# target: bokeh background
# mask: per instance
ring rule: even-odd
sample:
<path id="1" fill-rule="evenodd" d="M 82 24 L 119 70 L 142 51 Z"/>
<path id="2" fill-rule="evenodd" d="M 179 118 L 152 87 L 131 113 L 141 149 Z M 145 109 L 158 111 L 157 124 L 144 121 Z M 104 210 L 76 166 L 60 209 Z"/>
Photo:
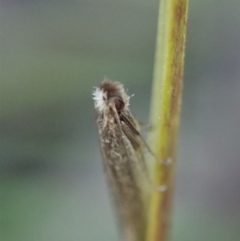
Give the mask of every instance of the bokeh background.
<path id="1" fill-rule="evenodd" d="M 148 119 L 153 68 L 158 8 L 158 1 L 82 0 L 1 0 L 0 29 L 1 29 L 0 54 L 1 67 L 0 78 L 0 192 L 1 203 L 0 241 L 81 241 L 106 240 L 117 241 L 117 234 L 101 164 L 92 98 L 91 94 L 94 86 L 98 86 L 104 76 L 123 82 L 131 94 L 136 94 L 131 100 L 131 109 L 139 118 L 147 123 Z M 239 159 L 240 137 L 240 12 L 240 0 L 190 0 L 182 113 L 177 168 L 177 179 L 172 228 L 172 241 L 240 241 L 240 164 Z"/>

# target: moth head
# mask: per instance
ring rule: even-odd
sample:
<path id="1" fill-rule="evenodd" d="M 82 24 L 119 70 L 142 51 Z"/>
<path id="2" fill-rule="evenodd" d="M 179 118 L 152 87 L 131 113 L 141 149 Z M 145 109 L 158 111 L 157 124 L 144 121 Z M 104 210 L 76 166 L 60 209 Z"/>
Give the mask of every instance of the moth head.
<path id="1" fill-rule="evenodd" d="M 114 106 L 119 113 L 129 107 L 129 96 L 127 96 L 126 92 L 122 84 L 118 82 L 108 80 L 104 80 L 100 85 L 100 87 L 95 89 L 93 93 L 93 97 L 95 108 L 98 112 L 103 112 L 108 109 L 112 105 Z"/>

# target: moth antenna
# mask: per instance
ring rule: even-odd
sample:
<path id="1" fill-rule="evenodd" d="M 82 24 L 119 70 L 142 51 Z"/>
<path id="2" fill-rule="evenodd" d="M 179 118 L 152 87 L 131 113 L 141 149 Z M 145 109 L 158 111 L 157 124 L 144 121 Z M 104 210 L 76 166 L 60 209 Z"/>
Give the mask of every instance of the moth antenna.
<path id="1" fill-rule="evenodd" d="M 121 133 L 121 137 L 122 136 L 124 135 L 123 131 L 121 127 L 121 123 L 116 110 L 115 106 L 112 104 L 110 104 L 112 110 L 114 114 L 114 117 L 117 123 L 119 129 Z M 121 142 L 123 141 L 122 139 Z"/>

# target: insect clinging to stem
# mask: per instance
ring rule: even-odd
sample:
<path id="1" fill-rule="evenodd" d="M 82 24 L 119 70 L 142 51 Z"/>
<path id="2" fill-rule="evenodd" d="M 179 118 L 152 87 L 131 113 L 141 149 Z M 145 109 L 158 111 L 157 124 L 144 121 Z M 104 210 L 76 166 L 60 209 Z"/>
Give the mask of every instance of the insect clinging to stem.
<path id="1" fill-rule="evenodd" d="M 94 106 L 96 111 L 97 117 L 96 119 L 98 128 L 100 144 L 102 153 L 104 166 L 106 171 L 107 178 L 111 187 L 120 218 L 120 223 L 128 240 L 141 241 L 142 233 L 146 224 L 146 210 L 142 184 L 142 180 L 140 177 L 142 172 L 152 189 L 161 192 L 166 191 L 165 184 L 159 187 L 154 184 L 150 177 L 143 152 L 144 148 L 158 161 L 163 164 L 156 156 L 140 134 L 138 122 L 129 110 L 129 102 L 130 98 L 127 94 L 123 86 L 120 82 L 112 81 L 105 79 L 93 93 Z"/>

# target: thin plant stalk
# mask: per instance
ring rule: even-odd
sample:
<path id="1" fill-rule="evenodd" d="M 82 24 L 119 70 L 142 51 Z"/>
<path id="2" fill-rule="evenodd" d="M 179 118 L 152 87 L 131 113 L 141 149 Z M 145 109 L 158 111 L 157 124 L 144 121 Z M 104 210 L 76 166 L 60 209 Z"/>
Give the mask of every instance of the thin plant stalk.
<path id="1" fill-rule="evenodd" d="M 169 241 L 169 232 L 171 220 L 171 215 L 175 174 L 176 154 L 178 131 L 180 116 L 182 88 L 183 80 L 182 82 L 184 63 L 184 59 L 186 32 L 186 27 L 188 4 L 188 0 L 161 0 L 158 24 L 158 29 L 156 49 L 154 76 L 152 95 L 151 116 L 151 122 L 153 126 L 153 131 L 149 137 L 151 146 L 156 154 L 163 160 L 172 162 L 165 166 L 158 163 L 151 167 L 152 174 L 157 185 L 166 185 L 167 191 L 162 193 L 152 192 L 150 199 L 148 213 L 148 220 L 146 241 Z"/>

